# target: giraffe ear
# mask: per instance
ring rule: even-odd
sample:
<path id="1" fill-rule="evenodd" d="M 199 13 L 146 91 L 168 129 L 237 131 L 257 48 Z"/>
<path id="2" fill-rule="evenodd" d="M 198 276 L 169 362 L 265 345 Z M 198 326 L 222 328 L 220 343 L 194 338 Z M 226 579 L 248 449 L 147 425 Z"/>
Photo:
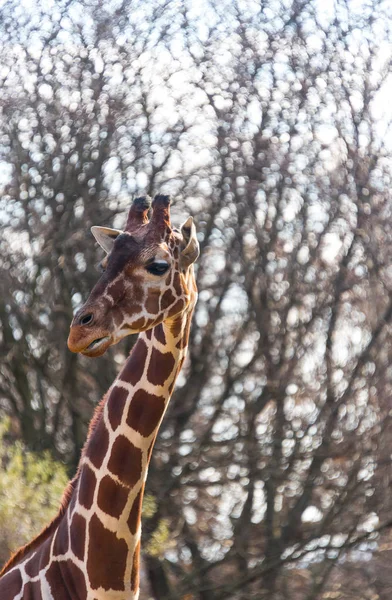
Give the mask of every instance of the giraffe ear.
<path id="1" fill-rule="evenodd" d="M 91 227 L 91 231 L 99 245 L 103 248 L 106 253 L 109 254 L 113 247 L 115 239 L 122 233 L 122 231 L 105 227 L 94 226 Z"/>
<path id="2" fill-rule="evenodd" d="M 181 267 L 186 268 L 191 264 L 195 262 L 199 255 L 200 250 L 199 243 L 197 239 L 196 230 L 195 226 L 193 222 L 193 217 L 189 217 L 184 223 L 181 227 L 181 232 L 183 236 L 184 242 L 184 247 L 181 253 L 180 261 Z"/>

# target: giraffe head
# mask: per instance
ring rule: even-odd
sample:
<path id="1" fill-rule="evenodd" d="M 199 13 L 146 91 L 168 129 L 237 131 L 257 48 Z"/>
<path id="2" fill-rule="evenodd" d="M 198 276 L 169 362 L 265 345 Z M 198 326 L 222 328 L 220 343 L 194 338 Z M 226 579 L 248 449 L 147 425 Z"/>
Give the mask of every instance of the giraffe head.
<path id="1" fill-rule="evenodd" d="M 72 322 L 68 342 L 69 350 L 91 357 L 100 356 L 111 346 L 127 335 L 145 331 L 168 319 L 172 319 L 194 306 L 197 294 L 192 265 L 200 252 L 192 217 L 188 218 L 179 230 L 171 227 L 169 207 L 170 196 L 156 195 L 152 203 L 145 197 L 135 199 L 130 209 L 124 231 L 101 227 L 92 227 L 92 233 L 107 255 L 101 264 L 104 271 L 85 304 L 77 311 Z"/>

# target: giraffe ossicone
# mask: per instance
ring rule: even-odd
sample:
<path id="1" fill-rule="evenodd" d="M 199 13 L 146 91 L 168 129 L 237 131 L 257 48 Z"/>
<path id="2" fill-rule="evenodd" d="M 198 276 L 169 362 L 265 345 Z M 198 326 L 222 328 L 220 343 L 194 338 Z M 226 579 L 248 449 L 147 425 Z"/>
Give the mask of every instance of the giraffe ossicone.
<path id="1" fill-rule="evenodd" d="M 68 340 L 70 350 L 91 357 L 99 356 L 125 336 L 134 333 L 140 334 L 122 370 L 95 411 L 76 475 L 65 491 L 59 512 L 52 522 L 30 543 L 16 552 L 0 573 L 0 600 L 137 600 L 139 592 L 139 564 L 142 502 L 149 461 L 156 436 L 186 354 L 191 319 L 197 296 L 193 265 L 200 252 L 192 217 L 188 219 L 179 230 L 172 228 L 170 218 L 170 200 L 168 196 L 156 195 L 152 203 L 148 197 L 136 198 L 131 205 L 124 231 L 101 227 L 92 228 L 93 234 L 106 253 L 102 266 L 104 271 L 82 308 L 74 316 Z"/>

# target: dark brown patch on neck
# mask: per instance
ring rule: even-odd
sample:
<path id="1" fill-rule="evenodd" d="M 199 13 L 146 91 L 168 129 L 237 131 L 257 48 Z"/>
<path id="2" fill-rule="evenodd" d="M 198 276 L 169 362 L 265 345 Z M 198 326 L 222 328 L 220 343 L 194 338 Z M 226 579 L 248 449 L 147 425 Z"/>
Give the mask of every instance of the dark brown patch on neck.
<path id="1" fill-rule="evenodd" d="M 127 424 L 142 435 L 144 437 L 149 437 L 158 426 L 162 417 L 165 407 L 165 398 L 162 396 L 157 396 L 149 393 L 142 389 L 138 389 L 134 395 L 131 401 L 127 417 Z"/>
<path id="2" fill-rule="evenodd" d="M 34 554 L 30 560 L 26 563 L 25 567 L 25 571 L 28 576 L 32 578 L 36 577 L 42 569 L 48 565 L 50 557 L 51 540 L 46 540 L 38 552 Z"/>
<path id="3" fill-rule="evenodd" d="M 86 455 L 98 470 L 101 466 L 108 450 L 109 446 L 109 435 L 106 426 L 102 417 L 91 437 L 91 439 L 86 449 Z"/>
<path id="4" fill-rule="evenodd" d="M 108 468 L 112 474 L 116 475 L 123 484 L 131 488 L 138 482 L 142 474 L 142 451 L 129 441 L 128 438 L 123 435 L 119 435 L 114 442 L 108 464 Z"/>
<path id="5" fill-rule="evenodd" d="M 129 515 L 127 523 L 129 528 L 132 535 L 135 535 L 138 527 L 138 525 L 141 520 L 142 504 L 144 488 L 144 484 L 143 487 L 138 494 L 135 499 L 133 503 L 132 508 Z"/>
<path id="6" fill-rule="evenodd" d="M 87 596 L 87 590 L 85 578 L 82 572 L 70 559 L 52 563 L 46 574 L 46 578 L 54 594 L 53 595 L 56 600 L 74 600 L 76 597 L 79 600 L 86 600 Z"/>
<path id="7" fill-rule="evenodd" d="M 104 476 L 100 483 L 97 502 L 98 502 L 98 507 L 107 514 L 118 519 L 120 517 L 126 505 L 129 495 L 129 488 L 124 487 L 115 481 L 109 476 Z"/>
<path id="8" fill-rule="evenodd" d="M 79 488 L 78 496 L 80 504 L 86 508 L 86 509 L 90 509 L 93 503 L 93 501 L 96 483 L 97 482 L 95 474 L 88 465 L 83 465 L 81 472 Z"/>
<path id="9" fill-rule="evenodd" d="M 0 591 L 1 588 L 7 592 L 7 596 L 10 598 L 18 595 L 22 588 L 22 577 L 19 571 L 20 570 L 16 570 L 11 573 L 6 574 L 0 583 Z"/>
<path id="10" fill-rule="evenodd" d="M 84 600 L 84 598 L 87 598 L 87 589 L 86 585 L 85 576 L 79 567 L 70 560 L 68 560 L 66 564 L 67 564 L 67 569 L 70 574 L 73 585 L 72 584 L 73 591 L 73 598 L 77 598 L 81 600 Z"/>
<path id="11" fill-rule="evenodd" d="M 56 600 L 72 600 L 72 597 L 64 581 L 63 574 L 64 564 L 67 561 L 62 561 L 60 562 L 54 561 L 50 566 L 45 575 L 47 581 L 52 591 L 55 591 L 56 596 Z M 82 598 L 84 596 L 79 596 Z M 84 598 L 86 598 L 85 594 Z"/>
<path id="12" fill-rule="evenodd" d="M 163 326 L 162 323 L 161 323 L 154 328 L 154 336 L 157 341 L 164 345 L 166 345 L 166 339 Z"/>
<path id="13" fill-rule="evenodd" d="M 39 581 L 33 582 L 29 581 L 24 585 L 23 592 L 23 598 L 37 600 L 46 600 L 42 597 L 41 588 L 41 582 Z"/>
<path id="14" fill-rule="evenodd" d="M 68 516 L 66 512 L 57 530 L 55 539 L 53 547 L 53 556 L 56 556 L 64 554 L 68 551 L 69 545 L 69 531 Z M 47 549 L 47 562 L 49 562 L 51 541 L 48 538 L 42 547 L 42 550 L 46 545 Z M 45 564 L 43 560 L 41 560 L 41 569 L 43 564 Z M 40 555 L 42 552 L 40 550 Z"/>
<path id="15" fill-rule="evenodd" d="M 70 527 L 70 536 L 71 548 L 76 557 L 83 561 L 84 559 L 85 548 L 86 532 L 86 519 L 81 515 L 76 512 L 73 516 L 72 521 Z"/>
<path id="16" fill-rule="evenodd" d="M 148 350 L 146 343 L 142 339 L 138 339 L 138 340 L 119 377 L 120 379 L 133 385 L 139 382 L 143 374 L 147 357 Z"/>
<path id="17" fill-rule="evenodd" d="M 33 578 L 37 577 L 41 569 L 47 565 L 49 561 L 50 555 L 50 549 L 51 541 L 47 540 L 42 547 L 42 549 L 45 545 L 46 555 L 46 560 L 41 560 L 43 559 L 42 552 L 35 553 L 31 559 L 25 564 L 25 571 L 29 578 Z"/>
<path id="18" fill-rule="evenodd" d="M 152 350 L 151 357 L 147 372 L 147 377 L 150 382 L 154 385 L 164 385 L 164 384 L 172 372 L 175 364 L 175 360 L 173 354 L 170 352 L 163 353 L 158 350 L 154 347 Z"/>
<path id="19" fill-rule="evenodd" d="M 97 589 L 101 587 L 105 590 L 110 590 L 123 591 L 128 549 L 126 542 L 122 539 L 118 539 L 116 535 L 104 527 L 96 515 L 94 514 L 90 520 L 89 529 L 90 540 L 87 561 L 87 570 L 90 583 L 93 589 Z"/>
<path id="20" fill-rule="evenodd" d="M 128 391 L 123 388 L 116 386 L 112 389 L 108 403 L 108 415 L 111 426 L 114 432 L 118 428 L 121 422 L 124 409 L 125 405 L 128 395 Z"/>

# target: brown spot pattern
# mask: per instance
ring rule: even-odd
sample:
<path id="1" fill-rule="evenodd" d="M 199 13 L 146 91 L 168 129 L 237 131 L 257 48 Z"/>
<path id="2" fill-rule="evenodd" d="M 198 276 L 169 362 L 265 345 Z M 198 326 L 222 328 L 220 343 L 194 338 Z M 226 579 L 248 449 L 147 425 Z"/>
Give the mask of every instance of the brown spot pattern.
<path id="1" fill-rule="evenodd" d="M 126 401 L 128 396 L 128 391 L 122 388 L 115 386 L 112 391 L 109 398 L 108 403 L 108 415 L 111 426 L 114 431 L 117 429 L 121 422 L 122 417 Z"/>
<path id="2" fill-rule="evenodd" d="M 101 587 L 106 590 L 112 589 L 120 591 L 124 590 L 124 582 L 127 554 L 127 543 L 122 539 L 118 539 L 115 534 L 105 528 L 99 520 L 97 516 L 93 515 L 90 522 L 89 528 L 90 540 L 87 564 L 87 570 L 92 588 L 97 589 Z"/>
<path id="3" fill-rule="evenodd" d="M 74 511 L 76 503 L 77 495 L 76 493 L 73 493 L 69 504 L 69 507 L 68 511 L 70 515 L 72 515 Z"/>
<path id="4" fill-rule="evenodd" d="M 146 323 L 145 328 L 149 328 L 153 327 L 159 323 L 160 323 L 162 319 L 161 316 L 159 316 L 157 317 L 151 318 L 146 320 Z"/>
<path id="5" fill-rule="evenodd" d="M 51 538 L 48 538 L 39 548 L 37 552 L 26 564 L 25 569 L 28 576 L 33 578 L 37 576 L 40 570 L 48 565 L 50 558 Z M 67 525 L 67 523 L 64 524 Z"/>
<path id="6" fill-rule="evenodd" d="M 81 600 L 85 600 L 87 597 L 87 589 L 86 584 L 85 577 L 83 573 L 80 568 L 71 561 L 67 559 L 66 566 L 67 570 L 69 573 L 72 580 L 71 584 L 67 582 L 69 589 L 73 591 L 72 597 L 73 599 L 77 598 Z"/>
<path id="7" fill-rule="evenodd" d="M 62 562 L 53 562 L 46 573 L 46 579 L 49 584 L 53 597 L 57 600 L 73 600 L 65 584 L 62 571 Z"/>
<path id="8" fill-rule="evenodd" d="M 91 461 L 94 466 L 99 469 L 101 467 L 109 446 L 109 435 L 103 420 L 102 416 L 95 430 L 92 435 L 87 447 L 86 454 Z"/>
<path id="9" fill-rule="evenodd" d="M 92 505 L 96 483 L 96 477 L 94 473 L 88 465 L 83 465 L 82 469 L 78 495 L 80 504 L 86 508 L 90 509 Z"/>
<path id="10" fill-rule="evenodd" d="M 57 556 L 61 554 L 65 554 L 68 551 L 69 543 L 68 522 L 67 515 L 65 514 L 57 530 L 56 537 L 53 548 L 53 555 Z M 49 560 L 50 543 L 48 546 L 48 555 L 47 559 Z"/>
<path id="11" fill-rule="evenodd" d="M 151 290 L 149 292 L 145 303 L 145 307 L 148 313 L 153 314 L 155 314 L 159 312 L 159 303 L 160 295 L 159 291 Z"/>
<path id="12" fill-rule="evenodd" d="M 86 531 L 86 520 L 81 514 L 75 513 L 72 519 L 70 530 L 70 534 L 71 550 L 80 560 L 84 560 L 85 549 Z"/>
<path id="13" fill-rule="evenodd" d="M 126 316 L 128 317 L 134 315 L 135 315 L 143 310 L 143 306 L 140 304 L 136 302 L 134 302 L 130 304 L 127 304 L 126 312 Z"/>
<path id="14" fill-rule="evenodd" d="M 27 582 L 24 587 L 23 592 L 23 599 L 26 600 L 43 600 L 42 594 L 41 591 L 41 583 L 42 582 L 39 581 L 35 582 Z"/>
<path id="15" fill-rule="evenodd" d="M 175 364 L 175 360 L 173 356 L 170 352 L 164 353 L 161 352 L 155 348 L 153 348 L 150 361 L 147 372 L 147 377 L 150 382 L 155 385 L 163 385 L 171 373 Z"/>
<path id="16" fill-rule="evenodd" d="M 169 315 L 169 316 L 173 316 L 177 314 L 183 310 L 184 308 L 184 301 L 181 299 L 177 301 L 174 306 L 170 308 Z"/>
<path id="17" fill-rule="evenodd" d="M 22 578 L 19 570 L 15 570 L 5 574 L 0 581 L 0 587 L 1 597 L 5 599 L 9 598 L 13 598 L 21 591 L 22 587 Z"/>
<path id="18" fill-rule="evenodd" d="M 181 293 L 181 287 L 182 289 L 181 282 L 181 277 L 178 271 L 174 273 L 173 282 L 173 286 L 179 296 Z"/>
<path id="19" fill-rule="evenodd" d="M 66 560 L 58 562 L 53 562 L 47 572 L 46 578 L 51 588 L 53 596 L 56 600 L 75 600 L 76 598 L 79 600 L 86 600 L 87 596 L 87 590 L 84 576 L 81 570 L 70 560 Z"/>
<path id="20" fill-rule="evenodd" d="M 170 289 L 168 289 L 163 295 L 161 301 L 161 310 L 163 310 L 167 308 L 172 304 L 175 302 L 175 297 Z"/>
<path id="21" fill-rule="evenodd" d="M 49 537 L 42 545 L 40 551 L 41 557 L 41 561 L 40 561 L 42 566 L 46 566 L 49 564 L 50 558 L 51 544 L 51 540 Z"/>
<path id="22" fill-rule="evenodd" d="M 150 394 L 144 390 L 140 389 L 133 395 L 127 417 L 127 424 L 134 429 L 139 432 L 142 436 L 147 437 L 155 430 L 159 423 L 165 408 L 165 398 L 162 396 L 158 396 Z"/>
<path id="23" fill-rule="evenodd" d="M 166 339 L 163 326 L 162 323 L 161 323 L 154 328 L 154 336 L 161 344 L 165 345 L 166 343 Z"/>
<path id="24" fill-rule="evenodd" d="M 26 563 L 25 568 L 26 573 L 30 578 L 36 577 L 41 569 L 40 562 L 40 552 L 36 554 Z"/>
<path id="25" fill-rule="evenodd" d="M 120 375 L 120 379 L 133 385 L 135 385 L 141 378 L 143 374 L 144 369 L 148 351 L 147 346 L 143 340 L 139 339 L 135 346 L 133 351 L 131 355 L 127 361 Z"/>
<path id="26" fill-rule="evenodd" d="M 130 323 L 130 327 L 135 331 L 142 331 L 145 327 L 145 318 L 140 318 Z"/>
<path id="27" fill-rule="evenodd" d="M 133 298 L 134 302 L 141 304 L 143 301 L 144 296 L 143 281 L 143 277 L 139 276 L 134 273 L 132 273 L 132 277 L 133 285 L 130 295 Z"/>
<path id="28" fill-rule="evenodd" d="M 121 515 L 127 502 L 129 493 L 129 489 L 122 486 L 116 482 L 109 476 L 105 476 L 101 481 L 98 493 L 98 506 L 107 514 L 118 519 Z"/>
<path id="29" fill-rule="evenodd" d="M 135 535 L 139 523 L 141 518 L 142 504 L 142 489 L 136 497 L 133 503 L 132 508 L 129 515 L 127 523 L 129 528 L 132 535 Z"/>
<path id="30" fill-rule="evenodd" d="M 107 290 L 108 294 L 112 297 L 115 302 L 119 302 L 121 300 L 125 293 L 125 287 L 123 279 L 119 279 L 119 280 L 112 284 L 108 286 Z"/>
<path id="31" fill-rule="evenodd" d="M 118 477 L 121 482 L 126 486 L 133 487 L 138 480 L 140 479 L 142 470 L 142 451 L 136 447 L 124 436 L 118 436 L 113 445 L 111 455 L 108 463 L 108 467 L 111 472 Z"/>

